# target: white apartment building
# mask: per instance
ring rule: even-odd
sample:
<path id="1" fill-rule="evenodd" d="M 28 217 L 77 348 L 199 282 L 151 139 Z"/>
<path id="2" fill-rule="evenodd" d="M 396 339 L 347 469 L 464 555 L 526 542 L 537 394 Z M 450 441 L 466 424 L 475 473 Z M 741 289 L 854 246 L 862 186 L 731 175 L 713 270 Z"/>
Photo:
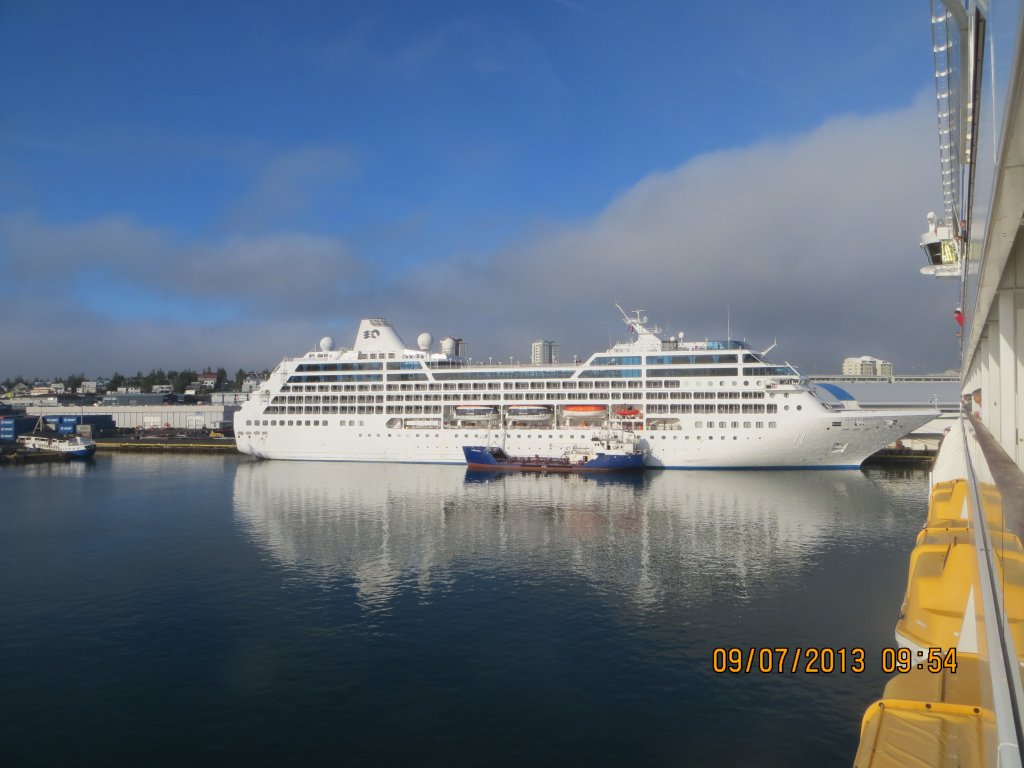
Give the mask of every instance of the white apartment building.
<path id="1" fill-rule="evenodd" d="M 859 357 L 849 357 L 844 359 L 843 366 L 843 375 L 854 376 L 868 376 L 885 377 L 893 375 L 893 367 L 891 362 L 868 356 L 863 356 Z"/>
<path id="2" fill-rule="evenodd" d="M 537 340 L 532 343 L 531 352 L 531 363 L 535 365 L 553 364 L 558 362 L 558 345 L 553 341 Z"/>

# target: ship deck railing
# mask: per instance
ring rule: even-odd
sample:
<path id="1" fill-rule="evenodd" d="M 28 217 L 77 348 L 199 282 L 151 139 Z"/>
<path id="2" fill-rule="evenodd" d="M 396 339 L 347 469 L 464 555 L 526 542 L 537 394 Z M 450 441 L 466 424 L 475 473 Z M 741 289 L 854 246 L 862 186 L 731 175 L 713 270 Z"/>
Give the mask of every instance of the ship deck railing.
<path id="1" fill-rule="evenodd" d="M 900 648 L 892 650 L 897 672 L 886 686 L 882 698 L 868 707 L 862 722 L 860 746 L 854 764 L 860 768 L 895 765 L 933 766 L 960 765 L 1020 768 L 1024 729 L 1024 506 L 1024 473 L 978 419 L 963 413 L 944 438 L 931 471 L 928 516 L 911 555 L 906 595 L 894 633 Z"/>

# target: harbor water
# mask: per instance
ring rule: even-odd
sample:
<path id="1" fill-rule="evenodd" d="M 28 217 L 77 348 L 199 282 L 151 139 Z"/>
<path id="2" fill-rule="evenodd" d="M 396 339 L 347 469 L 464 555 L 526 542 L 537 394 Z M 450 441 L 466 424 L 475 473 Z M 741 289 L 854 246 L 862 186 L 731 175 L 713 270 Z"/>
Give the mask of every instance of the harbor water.
<path id="1" fill-rule="evenodd" d="M 881 650 L 890 646 L 905 585 L 907 558 L 926 513 L 927 477 L 923 471 L 650 472 L 638 477 L 487 475 L 445 466 L 260 462 L 238 457 L 113 455 L 87 462 L 0 467 L 0 765 L 452 765 L 849 766 L 856 750 L 862 713 L 885 687 Z M 832 649 L 833 672 L 794 662 L 797 649 Z M 716 671 L 722 661 L 758 649 L 752 671 Z M 762 672 L 760 649 L 768 649 L 770 671 Z"/>

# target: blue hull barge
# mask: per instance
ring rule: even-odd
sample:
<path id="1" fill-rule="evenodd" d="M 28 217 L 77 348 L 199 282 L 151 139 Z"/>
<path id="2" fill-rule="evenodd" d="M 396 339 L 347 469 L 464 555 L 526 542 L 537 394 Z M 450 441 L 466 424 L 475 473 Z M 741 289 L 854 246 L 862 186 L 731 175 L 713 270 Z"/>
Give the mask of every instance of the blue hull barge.
<path id="1" fill-rule="evenodd" d="M 645 468 L 645 452 L 640 450 L 624 451 L 600 451 L 592 450 L 588 453 L 569 452 L 557 457 L 516 457 L 508 455 L 502 448 L 482 446 L 462 446 L 469 469 L 477 470 L 506 471 L 524 471 L 548 473 L 573 473 L 641 471 Z"/>

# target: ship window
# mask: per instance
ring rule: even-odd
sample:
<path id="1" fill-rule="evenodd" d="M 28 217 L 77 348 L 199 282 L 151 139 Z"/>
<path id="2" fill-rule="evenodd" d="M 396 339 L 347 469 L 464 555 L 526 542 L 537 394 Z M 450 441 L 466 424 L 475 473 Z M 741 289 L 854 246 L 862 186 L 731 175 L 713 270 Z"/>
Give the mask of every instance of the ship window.
<path id="1" fill-rule="evenodd" d="M 757 422 L 756 423 L 756 428 L 761 429 L 764 427 L 764 423 L 760 421 L 759 421 Z"/>
<path id="2" fill-rule="evenodd" d="M 777 423 L 773 421 L 769 421 L 771 422 L 768 422 L 768 427 L 771 428 L 776 428 L 777 424 Z"/>
<path id="3" fill-rule="evenodd" d="M 747 421 L 745 422 L 743 422 L 743 426 L 745 429 L 749 429 L 751 426 L 751 422 Z"/>
<path id="4" fill-rule="evenodd" d="M 802 405 L 797 405 L 796 408 L 797 411 L 802 410 Z"/>
<path id="5" fill-rule="evenodd" d="M 251 420 L 246 420 L 246 424 L 247 426 L 251 426 L 252 423 Z"/>
<path id="6" fill-rule="evenodd" d="M 702 428 L 703 426 L 703 422 L 701 421 L 696 421 L 695 424 L 695 428 Z"/>
<path id="7" fill-rule="evenodd" d="M 832 422 L 832 424 L 833 427 L 840 427 L 842 426 L 842 422 L 840 421 L 836 421 Z"/>

